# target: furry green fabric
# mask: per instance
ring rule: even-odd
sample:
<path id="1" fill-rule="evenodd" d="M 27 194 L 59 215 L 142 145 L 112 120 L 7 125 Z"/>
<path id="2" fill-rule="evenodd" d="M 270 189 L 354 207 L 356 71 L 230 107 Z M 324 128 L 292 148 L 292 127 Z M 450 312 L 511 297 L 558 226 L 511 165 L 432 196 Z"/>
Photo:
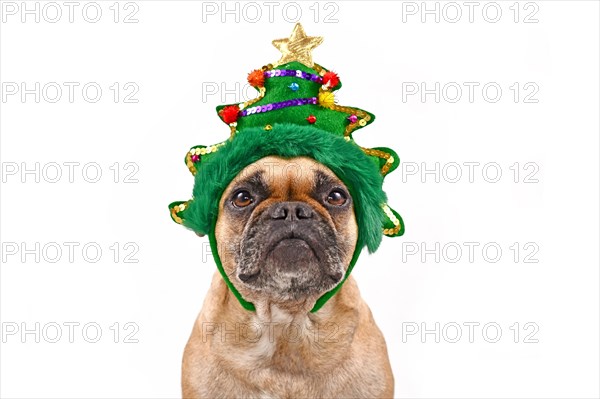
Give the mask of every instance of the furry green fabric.
<path id="1" fill-rule="evenodd" d="M 381 230 L 386 219 L 380 205 L 386 202 L 386 196 L 382 189 L 383 178 L 380 173 L 376 159 L 368 156 L 353 142 L 310 126 L 300 126 L 293 124 L 275 124 L 270 132 L 260 128 L 248 128 L 241 131 L 216 152 L 201 163 L 202 173 L 196 174 L 192 201 L 183 213 L 184 225 L 198 233 L 207 234 L 211 232 L 218 214 L 219 201 L 223 192 L 230 182 L 248 165 L 266 156 L 275 155 L 287 158 L 305 156 L 312 158 L 328 167 L 348 188 L 353 198 L 358 228 L 358 238 L 357 247 L 361 250 L 365 245 L 371 253 L 378 248 L 382 238 Z"/>

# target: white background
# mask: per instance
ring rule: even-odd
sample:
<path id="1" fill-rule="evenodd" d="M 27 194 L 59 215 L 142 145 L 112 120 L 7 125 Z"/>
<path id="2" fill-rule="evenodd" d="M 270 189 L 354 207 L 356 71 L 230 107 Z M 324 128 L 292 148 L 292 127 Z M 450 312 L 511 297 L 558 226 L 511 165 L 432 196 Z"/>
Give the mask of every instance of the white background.
<path id="1" fill-rule="evenodd" d="M 362 256 L 353 273 L 386 338 L 395 376 L 397 397 L 557 397 L 599 397 L 598 161 L 599 157 L 599 5 L 595 1 L 522 3 L 498 2 L 482 11 L 487 2 L 480 2 L 469 23 L 468 7 L 459 1 L 462 19 L 452 24 L 456 9 L 439 2 L 439 23 L 431 13 L 421 22 L 422 3 L 363 2 L 299 3 L 282 15 L 284 3 L 277 3 L 270 22 L 268 6 L 258 1 L 252 9 L 238 3 L 238 14 L 223 15 L 221 2 L 203 6 L 200 2 L 137 1 L 134 6 L 121 5 L 117 24 L 112 1 L 99 3 L 103 15 L 97 24 L 84 20 L 81 1 L 70 24 L 67 7 L 58 2 L 63 18 L 55 24 L 28 14 L 23 24 L 20 10 L 2 14 L 0 71 L 4 96 L 8 85 L 79 82 L 71 104 L 66 86 L 59 102 L 49 103 L 55 92 L 21 98 L 19 93 L 5 97 L 1 102 L 2 220 L 1 314 L 2 328 L 0 394 L 4 397 L 179 397 L 181 354 L 215 268 L 202 239 L 170 221 L 167 203 L 190 198 L 193 181 L 182 160 L 191 145 L 218 143 L 227 137 L 228 129 L 215 114 L 214 106 L 246 99 L 234 84 L 244 85 L 247 72 L 280 58 L 270 40 L 289 36 L 297 7 L 307 34 L 324 36 L 325 42 L 313 52 L 315 61 L 338 72 L 345 86 L 338 92 L 339 103 L 368 109 L 378 117 L 374 124 L 354 135 L 359 145 L 394 147 L 404 165 L 385 179 L 390 205 L 400 212 L 407 226 L 405 237 L 384 240 L 377 254 Z M 425 82 L 428 89 L 454 82 L 463 88 L 462 98 L 453 104 L 454 92 L 403 98 L 407 88 Z M 56 175 L 51 163 L 80 162 L 70 183 L 65 165 L 58 183 L 48 182 Z M 98 183 L 88 183 L 82 176 L 82 166 L 95 161 L 103 171 Z M 97 103 L 82 98 L 81 86 L 94 81 L 104 90 Z M 103 335 L 97 343 L 87 342 L 81 331 L 85 323 L 99 323 Z M 81 253 L 85 243 L 96 243 L 103 251 L 98 263 L 87 261 Z M 45 256 L 14 254 L 10 243 L 47 249 Z M 497 103 L 483 97 L 481 88 L 491 81 L 503 90 Z M 63 338 L 52 344 L 56 330 L 22 335 L 22 327 L 33 329 L 60 324 Z M 440 323 L 439 344 L 434 334 L 402 336 L 412 326 L 434 329 Z M 127 82 L 137 84 L 136 103 L 124 103 Z M 485 323 L 495 323 L 503 329 L 499 341 L 493 344 L 494 328 L 482 335 Z M 137 244 L 136 263 L 125 263 L 127 242 Z M 434 248 L 440 246 L 438 263 L 434 255 L 411 254 L 416 247 Z M 125 343 L 126 322 L 136 323 L 135 343 Z M 493 184 L 496 168 L 481 172 L 485 164 L 498 165 L 503 175 Z M 63 246 L 62 258 L 51 264 L 55 254 L 51 242 Z M 63 242 L 78 242 L 72 262 Z M 464 82 L 478 82 L 471 103 Z M 465 162 L 479 162 L 471 183 Z M 420 174 L 438 163 L 441 177 Z M 67 322 L 80 323 L 70 344 Z M 480 323 L 469 343 L 467 322 Z M 34 170 L 37 161 L 41 177 L 22 173 L 23 166 Z M 121 89 L 116 104 L 110 87 L 117 81 Z M 465 242 L 478 243 L 471 262 Z M 452 322 L 462 326 L 462 338 L 452 344 L 456 331 Z M 537 325 L 536 343 L 523 341 Z M 134 170 L 137 183 L 124 183 L 125 176 Z M 134 8 L 137 23 L 122 23 Z M 462 179 L 452 184 L 457 164 L 461 166 Z M 462 256 L 452 264 L 456 246 L 462 247 Z M 495 264 L 493 247 L 500 247 L 503 253 Z M 498 22 L 491 22 L 498 7 L 503 12 Z M 532 86 L 539 89 L 535 95 L 524 102 Z M 118 344 L 111 326 L 119 322 Z M 514 323 L 519 323 L 520 335 L 515 342 Z M 535 168 L 534 182 L 523 182 Z M 120 248 L 118 256 L 110 248 L 116 241 Z M 20 329 L 14 336 L 6 333 L 16 325 Z M 233 91 L 225 97 L 220 84 Z M 515 102 L 515 81 L 521 89 Z M 257 7 L 263 16 L 254 22 Z M 46 8 L 48 20 L 56 11 Z M 515 161 L 521 172 L 515 180 Z M 515 242 L 521 248 L 515 260 Z M 115 161 L 121 173 L 115 178 Z"/>

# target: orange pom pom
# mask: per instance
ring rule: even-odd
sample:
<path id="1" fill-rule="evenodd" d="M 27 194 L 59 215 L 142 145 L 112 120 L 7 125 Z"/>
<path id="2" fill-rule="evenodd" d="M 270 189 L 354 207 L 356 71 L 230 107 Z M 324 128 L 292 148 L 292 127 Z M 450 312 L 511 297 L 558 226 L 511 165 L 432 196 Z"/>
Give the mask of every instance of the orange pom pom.
<path id="1" fill-rule="evenodd" d="M 248 74 L 248 81 L 251 86 L 256 87 L 263 87 L 264 85 L 264 72 L 261 70 L 254 70 Z"/>

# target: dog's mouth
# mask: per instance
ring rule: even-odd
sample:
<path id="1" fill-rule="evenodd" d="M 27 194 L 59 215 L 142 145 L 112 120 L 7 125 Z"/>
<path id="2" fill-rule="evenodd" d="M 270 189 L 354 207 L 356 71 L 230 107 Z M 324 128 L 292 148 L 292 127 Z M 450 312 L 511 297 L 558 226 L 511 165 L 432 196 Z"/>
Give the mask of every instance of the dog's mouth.
<path id="1" fill-rule="evenodd" d="M 285 256 L 282 260 L 292 261 L 296 258 L 314 258 L 318 261 L 321 260 L 318 254 L 319 250 L 315 249 L 315 243 L 306 235 L 301 232 L 291 230 L 270 241 L 265 251 L 265 258 L 272 256 L 277 257 L 281 255 Z"/>
<path id="2" fill-rule="evenodd" d="M 238 277 L 244 284 L 259 290 L 268 290 L 288 298 L 299 298 L 305 295 L 312 294 L 333 288 L 343 277 L 343 269 L 337 255 L 338 249 L 334 242 L 322 238 L 318 231 L 290 228 L 278 234 L 271 234 L 270 239 L 259 248 L 255 248 L 255 255 L 253 265 L 247 264 L 239 270 Z M 251 260 L 250 256 L 244 260 Z"/>
<path id="3" fill-rule="evenodd" d="M 297 237 L 290 233 L 277 240 L 273 240 L 264 252 L 261 263 L 273 265 L 275 270 L 278 272 L 293 274 L 299 271 L 301 267 L 306 267 L 308 263 L 318 263 L 320 259 L 315 250 L 305 239 Z M 240 273 L 239 276 L 244 283 L 251 283 L 259 278 L 261 268 L 254 273 Z"/>
<path id="4" fill-rule="evenodd" d="M 299 238 L 283 238 L 267 251 L 265 258 L 266 263 L 274 264 L 277 271 L 284 273 L 296 274 L 301 268 L 305 268 L 309 264 L 315 263 L 320 264 L 320 259 L 315 250 L 306 240 Z"/>

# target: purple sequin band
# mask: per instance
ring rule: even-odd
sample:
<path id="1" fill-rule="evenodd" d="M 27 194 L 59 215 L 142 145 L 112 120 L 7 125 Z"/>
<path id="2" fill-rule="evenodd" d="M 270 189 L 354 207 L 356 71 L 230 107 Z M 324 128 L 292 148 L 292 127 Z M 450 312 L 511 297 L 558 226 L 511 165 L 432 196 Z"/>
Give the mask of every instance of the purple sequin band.
<path id="1" fill-rule="evenodd" d="M 254 114 L 262 113 L 270 111 L 284 108 L 292 106 L 309 105 L 307 104 L 317 105 L 317 97 L 311 97 L 309 98 L 299 98 L 275 103 L 271 103 L 264 105 L 251 107 L 243 110 L 239 112 L 239 116 L 246 116 Z"/>
<path id="2" fill-rule="evenodd" d="M 317 83 L 322 84 L 322 77 L 318 75 L 309 73 L 299 70 L 272 69 L 274 70 L 269 70 L 264 72 L 264 78 L 277 77 L 285 77 L 283 76 L 292 77 L 297 77 L 303 79 L 312 81 Z"/>

